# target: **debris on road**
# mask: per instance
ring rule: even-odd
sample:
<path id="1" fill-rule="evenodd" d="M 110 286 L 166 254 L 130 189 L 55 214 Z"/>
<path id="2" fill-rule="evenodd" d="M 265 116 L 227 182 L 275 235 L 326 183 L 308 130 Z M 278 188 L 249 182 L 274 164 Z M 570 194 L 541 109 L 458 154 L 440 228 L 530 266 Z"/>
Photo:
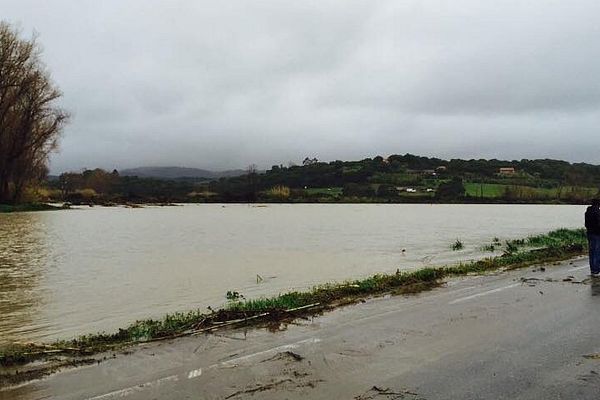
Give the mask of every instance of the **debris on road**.
<path id="1" fill-rule="evenodd" d="M 425 399 L 412 391 L 403 389 L 399 390 L 393 390 L 389 388 L 381 388 L 377 386 L 373 386 L 372 388 L 365 393 L 361 395 L 354 397 L 354 400 L 370 400 L 378 398 L 383 398 L 391 400 L 409 399 L 416 400 L 425 400 Z"/>
<path id="2" fill-rule="evenodd" d="M 591 354 L 583 355 L 583 357 L 587 359 L 600 360 L 600 353 L 594 353 L 596 354 Z"/>
<path id="3" fill-rule="evenodd" d="M 288 382 L 292 382 L 292 379 L 288 378 L 284 378 L 286 379 L 282 379 L 267 384 L 261 385 L 260 384 L 252 388 L 237 391 L 225 397 L 225 399 L 229 399 L 245 394 L 253 394 L 258 392 L 262 392 L 274 389 L 278 386 Z"/>
<path id="4" fill-rule="evenodd" d="M 287 351 L 279 353 L 272 357 L 261 361 L 262 362 L 272 361 L 286 359 L 291 359 L 294 361 L 299 362 L 305 359 L 304 358 L 304 357 L 298 354 L 291 351 Z"/>

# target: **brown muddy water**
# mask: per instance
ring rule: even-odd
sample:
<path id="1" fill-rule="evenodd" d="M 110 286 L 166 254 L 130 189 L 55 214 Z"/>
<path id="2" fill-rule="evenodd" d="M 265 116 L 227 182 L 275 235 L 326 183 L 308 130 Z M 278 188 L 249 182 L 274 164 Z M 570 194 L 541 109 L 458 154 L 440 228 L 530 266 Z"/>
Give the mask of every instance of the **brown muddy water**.
<path id="1" fill-rule="evenodd" d="M 487 256 L 480 248 L 496 237 L 503 239 L 516 238 L 561 227 L 573 228 L 581 226 L 584 206 L 505 205 L 224 205 L 213 204 L 134 209 L 97 207 L 64 211 L 0 214 L 0 343 L 29 340 L 46 341 L 100 331 L 112 331 L 138 319 L 161 316 L 169 312 L 223 305 L 227 290 L 236 290 L 248 297 L 275 294 L 327 282 L 362 277 L 376 273 L 436 265 Z M 458 239 L 465 243 L 463 251 L 451 251 L 451 244 Z"/>

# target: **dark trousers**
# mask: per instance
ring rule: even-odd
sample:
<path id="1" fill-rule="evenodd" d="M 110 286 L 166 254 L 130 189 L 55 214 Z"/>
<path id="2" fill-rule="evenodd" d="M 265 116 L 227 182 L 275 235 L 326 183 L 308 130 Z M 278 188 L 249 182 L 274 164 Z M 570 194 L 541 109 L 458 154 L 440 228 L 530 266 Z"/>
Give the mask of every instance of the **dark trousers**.
<path id="1" fill-rule="evenodd" d="M 590 268 L 592 273 L 596 273 L 600 272 L 600 235 L 588 234 L 589 252 L 589 256 Z"/>

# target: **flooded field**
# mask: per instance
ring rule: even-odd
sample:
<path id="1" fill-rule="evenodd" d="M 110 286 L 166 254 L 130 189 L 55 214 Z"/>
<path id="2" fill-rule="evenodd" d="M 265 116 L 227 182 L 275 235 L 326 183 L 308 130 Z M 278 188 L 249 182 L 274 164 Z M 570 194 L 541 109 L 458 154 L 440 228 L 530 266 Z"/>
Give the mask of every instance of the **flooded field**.
<path id="1" fill-rule="evenodd" d="M 227 290 L 237 290 L 248 298 L 310 287 L 315 284 L 365 276 L 378 272 L 389 272 L 482 257 L 486 255 L 480 248 L 496 237 L 501 239 L 516 238 L 561 227 L 575 228 L 582 225 L 583 206 L 447 205 L 275 205 L 262 206 L 213 204 L 135 209 L 117 208 L 86 208 L 77 210 L 0 215 L 0 342 L 68 338 L 84 333 L 115 330 L 137 319 L 162 316 L 166 313 L 223 304 Z M 465 245 L 461 251 L 452 251 L 451 246 L 459 238 Z"/>

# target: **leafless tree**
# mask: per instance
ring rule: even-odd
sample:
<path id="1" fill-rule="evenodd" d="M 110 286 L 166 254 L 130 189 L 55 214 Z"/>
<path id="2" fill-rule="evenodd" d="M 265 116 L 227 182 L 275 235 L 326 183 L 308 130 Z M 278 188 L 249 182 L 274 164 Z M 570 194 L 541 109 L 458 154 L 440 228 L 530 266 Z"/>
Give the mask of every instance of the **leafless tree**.
<path id="1" fill-rule="evenodd" d="M 0 21 L 0 203 L 13 203 L 19 201 L 26 185 L 47 172 L 47 163 L 49 154 L 56 149 L 61 131 L 68 118 L 68 113 L 54 105 L 62 94 L 51 80 L 50 75 L 40 58 L 41 50 L 34 35 L 30 40 L 20 38 L 20 32 L 7 23 Z"/>

